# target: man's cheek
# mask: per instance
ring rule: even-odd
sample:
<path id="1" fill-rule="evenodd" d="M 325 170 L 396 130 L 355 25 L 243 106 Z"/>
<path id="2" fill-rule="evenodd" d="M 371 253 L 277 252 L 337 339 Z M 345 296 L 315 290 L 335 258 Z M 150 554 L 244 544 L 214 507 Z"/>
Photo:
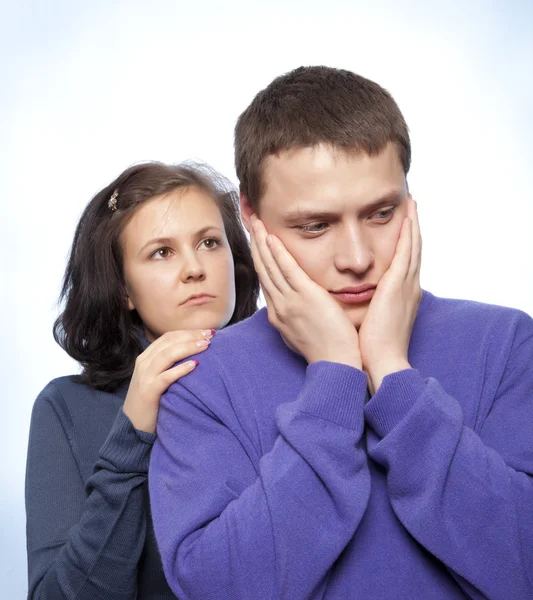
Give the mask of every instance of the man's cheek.
<path id="1" fill-rule="evenodd" d="M 305 249 L 299 244 L 293 240 L 289 239 L 284 240 L 280 237 L 281 240 L 284 244 L 287 250 L 300 266 L 303 270 L 307 272 L 307 268 L 309 260 L 306 256 Z"/>
<path id="2" fill-rule="evenodd" d="M 293 240 L 287 239 L 284 243 L 286 248 L 309 278 L 322 287 L 324 287 L 322 280 L 324 272 L 326 271 L 326 261 L 323 253 L 308 240 Z"/>
<path id="3" fill-rule="evenodd" d="M 383 266 L 384 270 L 389 268 L 393 260 L 396 250 L 397 244 L 399 240 L 399 230 L 391 234 L 388 238 L 384 240 L 379 249 L 380 261 Z"/>

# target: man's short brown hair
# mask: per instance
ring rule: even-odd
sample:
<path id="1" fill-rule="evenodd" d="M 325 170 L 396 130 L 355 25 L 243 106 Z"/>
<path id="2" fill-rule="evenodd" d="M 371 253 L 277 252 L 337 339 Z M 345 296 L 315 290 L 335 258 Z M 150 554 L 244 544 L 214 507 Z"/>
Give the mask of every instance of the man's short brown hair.
<path id="1" fill-rule="evenodd" d="M 312 147 L 322 143 L 349 153 L 363 152 L 375 156 L 390 142 L 396 144 L 405 174 L 409 171 L 411 152 L 408 129 L 402 114 L 392 96 L 378 84 L 350 71 L 321 66 L 298 68 L 273 80 L 266 88 L 258 93 L 245 111 L 240 116 L 235 127 L 235 164 L 241 192 L 255 210 L 265 189 L 261 170 L 265 158 L 285 150 L 301 147 Z"/>

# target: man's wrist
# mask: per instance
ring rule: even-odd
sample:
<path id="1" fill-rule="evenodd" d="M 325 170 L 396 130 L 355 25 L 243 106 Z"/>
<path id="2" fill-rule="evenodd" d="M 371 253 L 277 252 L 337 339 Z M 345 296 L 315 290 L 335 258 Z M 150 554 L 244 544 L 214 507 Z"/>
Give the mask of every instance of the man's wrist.
<path id="1" fill-rule="evenodd" d="M 376 393 L 387 375 L 412 368 L 407 359 L 403 358 L 401 359 L 394 359 L 380 362 L 380 363 L 372 367 L 367 368 L 367 372 L 370 379 L 372 392 Z"/>
<path id="2" fill-rule="evenodd" d="M 362 360 L 360 355 L 352 353 L 328 351 L 324 351 L 308 359 L 308 364 L 310 364 L 323 361 L 341 364 L 353 367 L 361 371 L 363 370 Z"/>

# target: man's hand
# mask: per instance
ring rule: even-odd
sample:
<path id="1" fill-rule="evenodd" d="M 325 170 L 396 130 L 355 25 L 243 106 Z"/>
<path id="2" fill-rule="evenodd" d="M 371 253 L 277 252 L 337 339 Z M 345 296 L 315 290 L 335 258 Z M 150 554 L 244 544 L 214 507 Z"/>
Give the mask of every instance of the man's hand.
<path id="1" fill-rule="evenodd" d="M 321 360 L 341 363 L 360 369 L 362 366 L 356 330 L 342 309 L 330 295 L 307 275 L 277 237 L 268 234 L 263 224 L 258 218 L 252 218 L 251 245 L 254 264 L 260 280 L 267 305 L 269 321 L 280 333 L 288 345 L 299 352 L 310 364 Z"/>
<path id="2" fill-rule="evenodd" d="M 411 368 L 408 359 L 408 346 L 422 293 L 419 280 L 421 260 L 421 237 L 415 200 L 408 196 L 408 217 L 404 220 L 392 263 L 379 282 L 359 331 L 359 341 L 364 370 L 368 373 L 371 392 L 375 393 L 379 388 L 384 377 L 391 373 Z"/>

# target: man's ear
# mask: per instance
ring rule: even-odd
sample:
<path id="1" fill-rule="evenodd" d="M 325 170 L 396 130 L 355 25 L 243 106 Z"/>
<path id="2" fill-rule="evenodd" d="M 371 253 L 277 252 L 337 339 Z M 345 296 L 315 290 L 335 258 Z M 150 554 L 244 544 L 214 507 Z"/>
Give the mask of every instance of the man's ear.
<path id="1" fill-rule="evenodd" d="M 245 195 L 241 191 L 240 196 L 240 207 L 241 217 L 242 221 L 248 232 L 250 232 L 251 225 L 250 220 L 252 215 L 255 214 L 255 210 L 253 208 Z"/>

